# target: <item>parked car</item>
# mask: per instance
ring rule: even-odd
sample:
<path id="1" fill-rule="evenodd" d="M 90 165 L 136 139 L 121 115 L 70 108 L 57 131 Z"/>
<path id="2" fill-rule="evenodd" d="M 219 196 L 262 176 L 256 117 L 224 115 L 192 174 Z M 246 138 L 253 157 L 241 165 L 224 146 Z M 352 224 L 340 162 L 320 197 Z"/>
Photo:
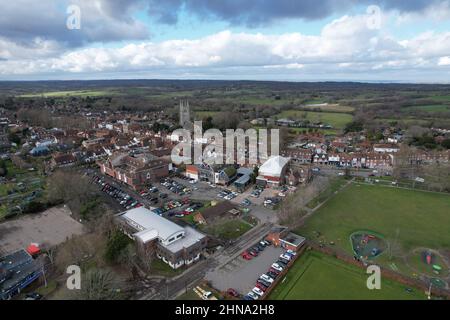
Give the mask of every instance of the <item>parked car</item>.
<path id="1" fill-rule="evenodd" d="M 241 253 L 242 258 L 244 258 L 246 260 L 251 260 L 252 258 L 252 256 L 246 251 L 245 251 Z"/>
<path id="2" fill-rule="evenodd" d="M 264 289 L 265 289 L 269 288 L 271 284 L 271 283 L 268 282 L 263 280 L 264 279 L 258 279 L 256 283 L 256 286 L 260 285 L 264 287 Z M 262 290 L 264 291 L 266 290 Z"/>
<path id="3" fill-rule="evenodd" d="M 259 299 L 259 295 L 254 293 L 255 292 L 251 291 L 246 295 L 249 297 L 254 300 L 258 300 Z"/>
<path id="4" fill-rule="evenodd" d="M 231 296 L 235 297 L 239 297 L 239 293 L 234 289 L 233 288 L 229 288 L 227 291 L 227 293 Z"/>
<path id="5" fill-rule="evenodd" d="M 281 272 L 281 271 L 276 269 L 272 267 L 269 269 L 269 273 L 273 273 L 277 275 L 278 276 Z"/>
<path id="6" fill-rule="evenodd" d="M 264 293 L 267 289 L 269 287 L 267 287 L 261 283 L 259 282 L 257 282 L 255 286 L 255 288 L 261 289 L 260 290 Z M 259 279 L 258 281 L 260 281 Z"/>
<path id="7" fill-rule="evenodd" d="M 293 258 L 289 255 L 287 254 L 283 254 L 279 256 L 281 257 L 280 258 L 284 259 L 285 260 L 289 261 Z"/>
<path id="8" fill-rule="evenodd" d="M 270 276 L 266 274 L 262 274 L 260 278 L 261 279 L 267 282 L 272 283 L 273 283 L 274 279 L 270 277 Z"/>
<path id="9" fill-rule="evenodd" d="M 264 294 L 264 292 L 259 288 L 255 286 L 252 290 L 253 292 L 259 296 L 263 296 Z"/>
<path id="10" fill-rule="evenodd" d="M 272 268 L 280 272 L 284 271 L 283 270 L 283 267 L 281 266 L 277 263 L 273 263 L 271 266 Z"/>

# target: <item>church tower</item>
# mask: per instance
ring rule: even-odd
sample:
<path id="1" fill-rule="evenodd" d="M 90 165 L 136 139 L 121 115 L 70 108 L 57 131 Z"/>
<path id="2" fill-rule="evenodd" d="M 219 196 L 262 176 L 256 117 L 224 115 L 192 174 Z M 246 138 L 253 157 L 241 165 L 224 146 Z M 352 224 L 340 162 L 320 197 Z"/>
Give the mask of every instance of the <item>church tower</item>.
<path id="1" fill-rule="evenodd" d="M 190 111 L 189 102 L 186 100 L 180 100 L 180 105 L 179 124 L 184 128 L 190 130 L 192 127 L 192 125 L 190 117 Z"/>

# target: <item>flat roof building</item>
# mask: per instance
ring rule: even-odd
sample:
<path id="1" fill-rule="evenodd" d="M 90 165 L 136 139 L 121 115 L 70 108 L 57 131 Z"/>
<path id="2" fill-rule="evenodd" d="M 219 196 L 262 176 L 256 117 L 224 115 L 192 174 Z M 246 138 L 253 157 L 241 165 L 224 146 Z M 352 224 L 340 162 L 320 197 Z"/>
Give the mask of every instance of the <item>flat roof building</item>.
<path id="1" fill-rule="evenodd" d="M 24 288 L 37 279 L 42 275 L 42 266 L 34 260 L 26 250 L 22 249 L 6 255 L 0 258 L 0 300 L 6 300 L 19 293 Z"/>

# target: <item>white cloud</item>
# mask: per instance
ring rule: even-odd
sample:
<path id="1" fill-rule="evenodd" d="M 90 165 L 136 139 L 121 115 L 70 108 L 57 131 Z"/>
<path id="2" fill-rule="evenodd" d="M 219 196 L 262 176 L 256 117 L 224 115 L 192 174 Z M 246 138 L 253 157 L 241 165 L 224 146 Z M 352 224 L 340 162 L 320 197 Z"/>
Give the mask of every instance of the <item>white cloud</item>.
<path id="1" fill-rule="evenodd" d="M 284 72 L 288 74 L 302 69 L 302 74 L 307 73 L 327 74 L 345 72 L 362 72 L 417 69 L 431 71 L 449 63 L 450 41 L 450 32 L 437 33 L 428 31 L 410 39 L 398 40 L 381 31 L 368 28 L 365 14 L 359 16 L 344 16 L 333 21 L 324 27 L 319 35 L 312 36 L 299 33 L 288 33 L 276 35 L 268 35 L 260 33 L 234 33 L 227 30 L 198 39 L 188 40 L 182 39 L 165 41 L 158 43 L 147 41 L 125 45 L 115 48 L 93 47 L 61 53 L 59 47 L 51 41 L 38 41 L 32 49 L 0 39 L 0 57 L 7 60 L 0 62 L 0 73 L 5 79 L 10 75 L 59 74 L 102 74 L 118 72 L 159 74 L 202 74 L 206 76 L 219 73 L 228 74 L 245 70 L 258 74 L 263 70 Z"/>
<path id="2" fill-rule="evenodd" d="M 438 61 L 438 65 L 441 66 L 450 66 L 450 56 L 443 56 L 445 57 L 440 57 Z"/>

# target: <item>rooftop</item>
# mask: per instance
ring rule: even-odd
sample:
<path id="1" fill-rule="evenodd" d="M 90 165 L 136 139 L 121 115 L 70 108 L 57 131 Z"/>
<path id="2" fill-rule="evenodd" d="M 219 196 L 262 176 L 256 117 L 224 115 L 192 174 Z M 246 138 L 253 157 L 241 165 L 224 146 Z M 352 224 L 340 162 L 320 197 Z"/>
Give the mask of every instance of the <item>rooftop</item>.
<path id="1" fill-rule="evenodd" d="M 184 248 L 188 248 L 192 246 L 206 237 L 205 235 L 188 226 L 183 229 L 185 229 L 185 233 L 184 237 L 181 238 L 164 247 L 170 251 L 174 253 L 178 252 Z"/>
<path id="2" fill-rule="evenodd" d="M 154 238 L 157 233 L 157 237 L 165 241 L 177 233 L 184 231 L 184 228 L 158 215 L 143 207 L 138 207 L 140 208 L 135 208 L 120 214 L 118 216 L 123 219 L 132 227 L 137 231 L 136 235 L 140 237 L 143 240 L 152 237 Z M 146 233 L 150 231 L 154 231 L 151 233 Z"/>
<path id="3" fill-rule="evenodd" d="M 281 156 L 271 156 L 259 169 L 259 174 L 262 175 L 281 175 L 281 173 L 285 165 L 289 162 L 290 158 L 286 158 Z"/>

